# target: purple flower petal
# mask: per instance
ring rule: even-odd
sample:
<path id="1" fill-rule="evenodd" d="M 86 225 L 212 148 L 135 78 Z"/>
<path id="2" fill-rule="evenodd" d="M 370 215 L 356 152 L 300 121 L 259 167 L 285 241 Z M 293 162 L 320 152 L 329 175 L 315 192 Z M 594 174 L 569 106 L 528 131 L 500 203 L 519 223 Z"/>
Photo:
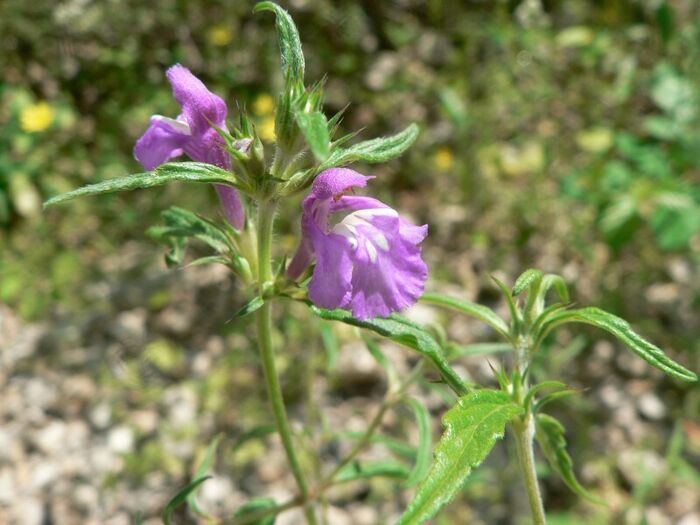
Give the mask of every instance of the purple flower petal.
<path id="1" fill-rule="evenodd" d="M 329 199 L 337 196 L 354 187 L 364 187 L 372 177 L 365 176 L 352 170 L 345 168 L 332 168 L 325 171 L 318 175 L 314 181 L 311 195 L 317 199 Z"/>
<path id="2" fill-rule="evenodd" d="M 178 121 L 155 115 L 151 119 L 151 123 L 147 131 L 137 141 L 134 148 L 134 157 L 142 164 L 146 170 L 152 170 L 171 159 L 183 154 L 183 148 L 190 139 L 189 131 L 186 124 L 182 123 L 174 124 Z"/>
<path id="3" fill-rule="evenodd" d="M 227 114 L 227 107 L 222 98 L 208 90 L 205 85 L 184 66 L 177 64 L 167 70 L 166 75 L 172 86 L 174 95 L 182 108 L 182 116 L 192 129 L 194 135 L 203 133 L 211 127 L 210 122 L 220 126 L 224 125 Z"/>
<path id="4" fill-rule="evenodd" d="M 245 212 L 239 192 L 236 189 L 226 185 L 216 184 L 215 187 L 220 199 L 227 220 L 238 230 L 243 230 L 245 223 Z"/>
<path id="5" fill-rule="evenodd" d="M 414 304 L 423 292 L 428 270 L 422 259 L 419 245 L 427 234 L 427 226 L 415 226 L 402 219 L 396 211 L 376 199 L 342 194 L 350 188 L 365 185 L 370 178 L 348 169 L 333 169 L 322 173 L 315 181 L 311 193 L 303 202 L 302 242 L 288 270 L 288 276 L 297 279 L 315 256 L 317 262 L 309 288 L 310 297 L 317 305 L 327 308 L 347 308 L 352 310 L 354 316 L 363 319 L 389 315 Z M 347 214 L 336 225 L 331 224 L 334 214 Z"/>
<path id="6" fill-rule="evenodd" d="M 213 164 L 227 170 L 231 170 L 231 160 L 224 148 L 225 142 L 212 124 L 225 130 L 226 126 L 227 106 L 221 97 L 209 91 L 204 84 L 186 68 L 178 64 L 168 69 L 166 75 L 172 86 L 174 95 L 183 110 L 177 120 L 156 116 L 152 117 L 151 126 L 137 142 L 134 149 L 134 156 L 147 170 L 151 170 L 175 157 L 185 153 L 194 161 Z M 239 194 L 236 189 L 222 185 L 215 185 L 221 201 L 226 217 L 235 228 L 242 229 L 245 224 L 245 211 Z"/>

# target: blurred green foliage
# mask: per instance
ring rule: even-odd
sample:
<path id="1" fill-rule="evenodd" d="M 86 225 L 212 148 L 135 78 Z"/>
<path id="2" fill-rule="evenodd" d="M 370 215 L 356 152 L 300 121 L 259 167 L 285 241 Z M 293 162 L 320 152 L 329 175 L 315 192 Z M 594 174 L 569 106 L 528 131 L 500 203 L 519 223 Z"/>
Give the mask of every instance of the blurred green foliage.
<path id="1" fill-rule="evenodd" d="M 381 197 L 432 228 L 425 246 L 434 282 L 451 282 L 488 301 L 494 292 L 480 290 L 487 273 L 500 270 L 513 277 L 529 266 L 565 274 L 582 303 L 599 304 L 630 320 L 649 319 L 642 331 L 659 344 L 684 351 L 689 368 L 698 369 L 697 309 L 700 304 L 700 126 L 700 4 L 692 0 L 663 1 L 499 0 L 490 2 L 451 0 L 295 0 L 281 3 L 292 12 L 300 30 L 310 82 L 327 75 L 327 116 L 350 104 L 340 133 L 365 128 L 362 139 L 398 131 L 414 120 L 423 128 L 418 142 L 404 158 L 366 172 L 378 175 Z M 227 100 L 233 117 L 243 105 L 251 110 L 264 139 L 274 139 L 273 98 L 280 89 L 278 54 L 270 19 L 252 16 L 253 1 L 3 0 L 0 6 L 0 298 L 30 320 L 96 307 L 91 284 L 105 278 L 135 279 L 161 263 L 162 249 L 146 236 L 147 227 L 160 223 L 159 212 L 175 204 L 215 218 L 219 213 L 214 191 L 179 186 L 78 201 L 43 214 L 40 203 L 47 198 L 87 183 L 140 171 L 130 151 L 153 113 L 175 115 L 178 111 L 163 73 L 175 61 L 185 64 Z M 207 410 L 220 410 L 232 385 L 225 366 L 195 384 Z M 179 473 L 181 467 L 152 443 L 126 459 L 136 478 L 156 468 Z M 146 361 L 159 375 L 179 375 L 183 350 L 165 340 L 149 345 Z M 498 501 L 498 487 L 513 474 L 506 470 L 475 481 L 469 496 L 491 503 Z M 144 359 L 127 360 L 143 397 L 158 398 L 158 388 L 142 378 Z M 563 496 L 552 523 L 581 522 L 572 500 Z M 648 291 L 658 282 L 676 286 L 669 300 L 648 303 Z M 150 308 L 157 310 L 170 301 L 166 291 L 155 290 Z M 676 460 L 679 479 L 698 475 L 692 466 Z M 578 361 L 586 341 L 575 340 L 568 351 Z M 230 364 L 252 374 L 248 355 Z M 277 239 L 287 253 L 295 247 L 284 232 Z M 681 413 L 692 414 L 698 403 L 689 401 Z M 305 329 L 285 326 L 299 340 Z M 281 226 L 293 232 L 299 225 L 289 220 Z M 240 417 L 255 420 L 244 405 Z"/>

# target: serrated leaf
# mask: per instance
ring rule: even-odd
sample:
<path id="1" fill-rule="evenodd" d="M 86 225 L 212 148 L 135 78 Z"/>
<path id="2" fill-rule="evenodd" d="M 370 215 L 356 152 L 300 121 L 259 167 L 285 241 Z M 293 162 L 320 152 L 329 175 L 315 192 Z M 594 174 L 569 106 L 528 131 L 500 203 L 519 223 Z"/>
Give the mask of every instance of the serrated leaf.
<path id="1" fill-rule="evenodd" d="M 185 502 L 189 494 L 194 491 L 205 481 L 212 476 L 204 476 L 193 481 L 181 489 L 167 504 L 162 514 L 162 518 L 165 524 L 166 525 L 172 525 L 172 515 L 178 506 L 179 506 Z"/>
<path id="2" fill-rule="evenodd" d="M 328 159 L 322 164 L 321 169 L 346 165 L 357 161 L 361 161 L 371 163 L 380 163 L 388 161 L 397 157 L 404 153 L 415 141 L 420 130 L 416 124 L 411 124 L 406 129 L 395 135 L 388 137 L 383 137 L 361 142 L 347 148 L 335 148 Z"/>
<path id="3" fill-rule="evenodd" d="M 354 318 L 350 312 L 340 309 L 331 310 L 320 308 L 310 303 L 306 303 L 317 316 L 330 321 L 335 321 L 370 330 L 380 335 L 419 352 L 432 361 L 443 377 L 453 390 L 461 395 L 468 391 L 468 387 L 451 367 L 447 361 L 440 346 L 430 333 L 418 325 L 402 317 L 395 314 L 388 318 L 377 318 L 365 320 Z"/>
<path id="4" fill-rule="evenodd" d="M 166 228 L 158 230 L 161 236 L 182 237 L 193 237 L 205 243 L 218 252 L 227 252 L 229 249 L 228 239 L 226 235 L 217 225 L 198 215 L 185 209 L 173 206 L 162 213 L 164 219 L 166 224 Z"/>
<path id="5" fill-rule="evenodd" d="M 537 339 L 541 340 L 555 327 L 567 323 L 582 323 L 592 325 L 607 331 L 617 338 L 643 359 L 653 366 L 672 376 L 685 381 L 696 382 L 698 378 L 696 373 L 689 370 L 671 359 L 659 348 L 646 340 L 634 331 L 627 321 L 603 310 L 595 307 L 589 307 L 580 309 L 564 311 L 551 317 L 542 326 L 541 332 Z"/>
<path id="6" fill-rule="evenodd" d="M 524 272 L 517 278 L 512 290 L 512 295 L 516 296 L 520 294 L 526 290 L 537 281 L 541 281 L 544 275 L 542 271 L 537 269 L 529 269 Z"/>
<path id="7" fill-rule="evenodd" d="M 255 5 L 254 12 L 269 11 L 274 13 L 276 17 L 276 26 L 280 51 L 285 79 L 289 82 L 295 83 L 299 86 L 303 86 L 305 63 L 298 31 L 294 22 L 288 12 L 278 5 L 272 2 L 265 1 Z"/>
<path id="8" fill-rule="evenodd" d="M 418 426 L 419 438 L 415 463 L 410 475 L 405 484 L 408 487 L 413 487 L 424 479 L 430 465 L 430 458 L 432 446 L 432 435 L 430 421 L 430 415 L 426 407 L 420 402 L 414 398 L 410 398 L 408 402 L 414 414 Z"/>
<path id="9" fill-rule="evenodd" d="M 375 477 L 390 477 L 403 479 L 409 476 L 410 472 L 410 468 L 404 464 L 393 460 L 382 460 L 384 461 L 366 462 L 354 461 L 343 467 L 336 475 L 334 479 L 334 483 L 340 483 L 354 481 L 362 479 L 369 479 Z"/>
<path id="10" fill-rule="evenodd" d="M 148 188 L 163 185 L 170 182 L 182 182 L 215 183 L 238 187 L 239 183 L 234 174 L 221 168 L 210 164 L 194 162 L 182 162 L 178 163 L 167 163 L 160 166 L 153 171 L 112 178 L 102 182 L 82 187 L 73 191 L 53 197 L 44 203 L 44 208 L 79 197 Z"/>
<path id="11" fill-rule="evenodd" d="M 215 458 L 218 446 L 224 435 L 219 433 L 210 444 L 205 455 L 197 469 L 195 475 L 195 479 L 201 479 L 206 477 L 211 468 Z M 186 500 L 188 506 L 192 511 L 200 516 L 211 519 L 214 518 L 201 510 L 197 500 L 197 495 L 199 487 L 198 485 L 195 489 L 188 493 Z"/>
<path id="12" fill-rule="evenodd" d="M 319 111 L 308 113 L 301 111 L 295 113 L 296 121 L 306 140 L 313 154 L 319 162 L 323 162 L 330 155 L 330 139 L 327 120 L 324 114 Z"/>
<path id="13" fill-rule="evenodd" d="M 256 498 L 245 503 L 245 504 L 238 508 L 234 515 L 234 518 L 244 518 L 256 513 L 263 513 L 266 511 L 273 509 L 277 506 L 275 500 L 268 498 Z M 251 520 L 253 521 L 246 520 L 246 525 L 274 525 L 276 518 L 276 513 L 271 512 L 257 519 Z"/>
<path id="14" fill-rule="evenodd" d="M 484 322 L 493 328 L 499 333 L 505 337 L 509 337 L 509 328 L 505 321 L 498 316 L 493 310 L 485 306 L 479 304 L 464 300 L 435 293 L 425 293 L 420 299 L 421 302 L 440 306 L 455 310 L 480 320 Z"/>
<path id="15" fill-rule="evenodd" d="M 515 404 L 505 392 L 490 390 L 479 390 L 461 397 L 453 407 L 444 415 L 443 422 L 445 431 L 435 450 L 435 458 L 427 477 L 419 486 L 415 495 L 407 510 L 399 520 L 398 525 L 418 525 L 433 517 L 440 509 L 450 501 L 463 486 L 473 467 L 478 466 L 488 455 L 498 439 L 503 436 L 506 423 L 522 412 L 522 408 Z"/>
<path id="16" fill-rule="evenodd" d="M 573 468 L 573 463 L 571 458 L 566 450 L 565 430 L 562 424 L 554 418 L 545 414 L 538 414 L 536 418 L 536 437 L 542 451 L 552 468 L 556 471 L 571 490 L 580 496 L 595 503 L 604 504 L 602 500 L 594 496 L 583 487 L 576 478 Z"/>

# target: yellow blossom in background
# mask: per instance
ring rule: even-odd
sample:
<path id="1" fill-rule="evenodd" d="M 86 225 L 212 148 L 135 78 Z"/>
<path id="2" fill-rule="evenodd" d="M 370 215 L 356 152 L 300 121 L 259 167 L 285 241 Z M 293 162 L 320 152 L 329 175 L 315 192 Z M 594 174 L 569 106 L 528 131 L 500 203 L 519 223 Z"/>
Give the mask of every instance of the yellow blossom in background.
<path id="1" fill-rule="evenodd" d="M 271 114 L 274 110 L 275 106 L 275 102 L 272 96 L 268 94 L 261 94 L 254 100 L 253 105 L 253 110 L 255 114 L 260 115 L 267 115 Z"/>
<path id="2" fill-rule="evenodd" d="M 208 34 L 208 38 L 211 43 L 217 46 L 225 46 L 231 43 L 233 39 L 233 32 L 230 26 L 221 24 L 222 25 L 216 25 L 209 29 Z"/>
<path id="3" fill-rule="evenodd" d="M 276 137 L 275 132 L 275 121 L 274 117 L 270 116 L 263 119 L 258 126 L 258 132 L 261 139 L 270 142 L 274 141 Z"/>
<path id="4" fill-rule="evenodd" d="M 446 146 L 442 146 L 444 147 L 439 148 L 435 154 L 434 153 L 433 161 L 436 167 L 441 171 L 449 171 L 453 167 L 454 163 L 454 155 L 451 149 Z"/>
<path id="5" fill-rule="evenodd" d="M 27 106 L 21 111 L 20 118 L 20 125 L 22 130 L 26 132 L 40 132 L 44 131 L 50 127 L 54 120 L 56 112 L 55 108 L 45 101 Z"/>

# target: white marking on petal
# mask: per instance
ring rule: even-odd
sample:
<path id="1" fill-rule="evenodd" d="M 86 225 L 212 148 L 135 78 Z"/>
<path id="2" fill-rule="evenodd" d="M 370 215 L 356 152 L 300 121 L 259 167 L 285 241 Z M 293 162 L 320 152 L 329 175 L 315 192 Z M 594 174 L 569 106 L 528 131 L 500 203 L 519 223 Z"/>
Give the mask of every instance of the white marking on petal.
<path id="1" fill-rule="evenodd" d="M 154 120 L 164 123 L 174 131 L 174 132 L 186 135 L 191 135 L 191 131 L 190 127 L 187 122 L 182 121 L 159 115 L 153 115 L 151 118 L 152 122 Z"/>
<path id="2" fill-rule="evenodd" d="M 378 247 L 384 251 L 388 251 L 389 249 L 389 244 L 387 239 L 382 232 L 375 232 L 374 236 L 373 237 L 374 242 Z"/>
<path id="3" fill-rule="evenodd" d="M 377 260 L 377 251 L 374 245 L 367 238 L 365 241 L 365 246 L 367 250 L 367 252 L 371 262 L 374 264 Z"/>

